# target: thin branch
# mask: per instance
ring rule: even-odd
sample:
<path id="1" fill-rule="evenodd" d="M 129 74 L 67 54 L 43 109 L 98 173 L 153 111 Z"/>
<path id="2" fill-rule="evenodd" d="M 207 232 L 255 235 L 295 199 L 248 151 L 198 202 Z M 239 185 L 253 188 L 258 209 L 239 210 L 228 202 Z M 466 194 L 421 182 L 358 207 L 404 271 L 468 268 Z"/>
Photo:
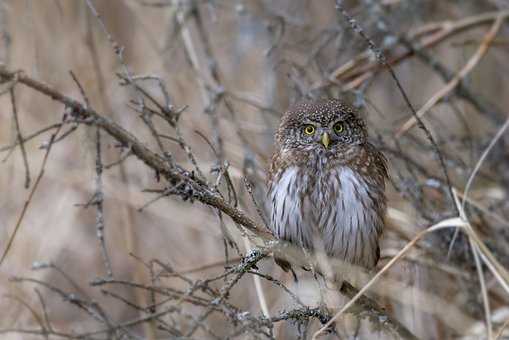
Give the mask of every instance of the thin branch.
<path id="1" fill-rule="evenodd" d="M 106 270 L 106 275 L 110 278 L 113 276 L 111 262 L 107 249 L 104 234 L 104 198 L 102 176 L 103 170 L 101 136 L 101 131 L 99 127 L 96 127 L 95 142 L 96 149 L 95 170 L 95 190 L 93 202 L 96 208 L 96 234 L 100 244 L 101 252 Z M 71 76 L 78 87 L 85 103 L 86 108 L 90 108 L 90 102 L 83 87 L 74 73 L 70 71 Z"/>
<path id="2" fill-rule="evenodd" d="M 50 125 L 39 130 L 27 136 L 23 139 L 23 143 L 25 143 L 38 136 L 48 131 L 56 129 L 60 127 L 62 123 L 57 123 Z M 5 145 L 7 146 L 0 147 L 0 152 L 4 152 L 10 150 L 19 144 L 19 140 L 16 140 L 15 142 L 10 145 Z"/>
<path id="3" fill-rule="evenodd" d="M 96 189 L 94 195 L 94 204 L 96 208 L 96 232 L 100 245 L 102 255 L 107 277 L 111 278 L 113 275 L 111 262 L 106 243 L 104 233 L 104 198 L 102 176 L 103 171 L 101 137 L 101 131 L 99 127 L 97 127 L 95 136 L 96 142 L 95 180 L 95 185 Z"/>
<path id="4" fill-rule="evenodd" d="M 0 266 L 1 266 L 13 244 L 16 235 L 26 214 L 31 203 L 35 193 L 44 175 L 45 171 L 46 164 L 55 139 L 63 125 L 61 124 L 53 134 L 51 135 L 49 143 L 41 165 L 39 173 L 26 201 L 25 202 L 20 214 L 15 225 L 14 230 L 11 236 L 9 237 L 6 248 L 4 250 L 0 259 Z"/>
<path id="5" fill-rule="evenodd" d="M 30 169 L 29 165 L 23 136 L 22 136 L 20 124 L 17 109 L 14 86 L 10 88 L 10 94 L 12 109 L 15 125 L 17 138 L 17 142 L 20 146 L 21 151 L 24 165 L 25 169 L 25 185 L 24 183 L 25 188 L 29 188 L 31 180 L 30 175 Z"/>
<path id="6" fill-rule="evenodd" d="M 485 160 L 487 156 L 494 146 L 504 133 L 509 127 L 509 117 L 501 128 L 497 132 L 490 142 L 488 146 L 483 152 L 481 156 L 475 166 L 470 176 L 469 177 L 463 193 L 464 196 L 462 202 L 462 208 L 463 210 L 468 199 L 468 194 L 476 176 Z"/>

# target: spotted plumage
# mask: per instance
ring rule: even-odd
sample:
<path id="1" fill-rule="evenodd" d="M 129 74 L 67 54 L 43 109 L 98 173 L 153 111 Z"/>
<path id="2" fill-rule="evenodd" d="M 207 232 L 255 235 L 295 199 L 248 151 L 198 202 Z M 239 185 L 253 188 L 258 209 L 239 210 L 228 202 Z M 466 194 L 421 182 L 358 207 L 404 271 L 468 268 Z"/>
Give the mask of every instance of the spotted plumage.
<path id="1" fill-rule="evenodd" d="M 277 237 L 308 249 L 323 249 L 327 255 L 367 268 L 374 268 L 379 258 L 379 241 L 384 225 L 384 216 L 386 208 L 386 200 L 384 192 L 387 175 L 385 157 L 368 141 L 365 123 L 353 109 L 338 100 L 331 99 L 312 102 L 302 102 L 292 107 L 283 115 L 276 137 L 276 149 L 271 165 L 268 184 L 269 188 L 268 197 L 271 210 L 271 228 Z"/>

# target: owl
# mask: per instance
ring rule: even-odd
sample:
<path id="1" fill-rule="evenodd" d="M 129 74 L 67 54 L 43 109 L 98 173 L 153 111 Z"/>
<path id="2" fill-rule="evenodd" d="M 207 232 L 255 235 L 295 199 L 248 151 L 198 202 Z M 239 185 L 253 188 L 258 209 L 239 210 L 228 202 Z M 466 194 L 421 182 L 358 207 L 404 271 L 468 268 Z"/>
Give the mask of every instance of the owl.
<path id="1" fill-rule="evenodd" d="M 385 157 L 367 139 L 366 125 L 354 109 L 335 99 L 323 100 L 301 102 L 290 108 L 282 117 L 281 122 L 276 134 L 276 146 L 270 168 L 268 179 L 268 204 L 271 210 L 270 227 L 276 237 L 309 250 L 323 250 L 328 256 L 371 270 L 380 258 L 379 241 L 384 225 L 384 217 L 386 209 L 385 182 L 388 176 Z"/>

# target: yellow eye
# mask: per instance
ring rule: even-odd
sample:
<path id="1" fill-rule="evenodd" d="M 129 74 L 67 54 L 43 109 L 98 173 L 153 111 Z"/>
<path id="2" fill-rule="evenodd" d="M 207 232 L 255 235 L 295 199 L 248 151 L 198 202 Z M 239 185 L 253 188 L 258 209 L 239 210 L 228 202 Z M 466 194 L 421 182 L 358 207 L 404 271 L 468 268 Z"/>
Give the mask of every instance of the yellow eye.
<path id="1" fill-rule="evenodd" d="M 334 124 L 333 129 L 336 134 L 338 134 L 344 131 L 344 125 L 340 122 L 338 122 Z"/>
<path id="2" fill-rule="evenodd" d="M 306 125 L 304 129 L 304 133 L 308 135 L 313 135 L 315 132 L 315 127 L 312 125 Z"/>

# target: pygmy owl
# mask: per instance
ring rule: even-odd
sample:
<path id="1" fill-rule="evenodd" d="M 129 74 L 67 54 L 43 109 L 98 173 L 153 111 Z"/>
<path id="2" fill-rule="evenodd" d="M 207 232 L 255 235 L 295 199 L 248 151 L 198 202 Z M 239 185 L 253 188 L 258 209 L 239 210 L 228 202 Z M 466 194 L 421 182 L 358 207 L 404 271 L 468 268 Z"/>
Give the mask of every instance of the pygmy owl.
<path id="1" fill-rule="evenodd" d="M 379 241 L 384 225 L 384 216 L 386 208 L 385 187 L 387 172 L 385 157 L 367 140 L 367 132 L 365 123 L 352 108 L 335 99 L 310 102 L 302 102 L 289 109 L 282 117 L 276 136 L 276 149 L 272 159 L 268 181 L 268 196 L 271 209 L 271 229 L 277 237 L 310 250 L 321 248 L 327 255 L 349 263 L 370 269 L 375 266 L 380 256 Z"/>

